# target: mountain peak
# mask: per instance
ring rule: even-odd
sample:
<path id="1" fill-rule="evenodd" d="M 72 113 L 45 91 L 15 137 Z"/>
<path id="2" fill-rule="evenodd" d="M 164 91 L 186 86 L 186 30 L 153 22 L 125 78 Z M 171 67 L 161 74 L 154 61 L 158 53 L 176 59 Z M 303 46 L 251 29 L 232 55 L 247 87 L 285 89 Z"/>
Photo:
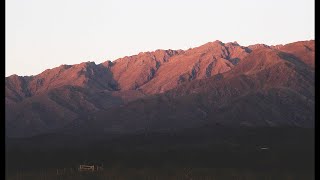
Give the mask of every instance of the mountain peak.
<path id="1" fill-rule="evenodd" d="M 91 123 L 101 122 L 96 128 L 112 127 L 117 123 L 123 127 L 123 132 L 132 132 L 145 126 L 144 122 L 151 120 L 153 129 L 181 128 L 217 122 L 236 126 L 246 124 L 262 126 L 285 124 L 300 126 L 310 126 L 314 120 L 312 107 L 314 94 L 314 41 L 304 41 L 276 46 L 269 46 L 262 44 L 251 45 L 247 47 L 241 46 L 236 42 L 223 43 L 217 40 L 188 50 L 157 50 L 120 58 L 112 62 L 108 61 L 98 64 L 89 61 L 73 65 L 62 65 L 52 69 L 48 69 L 38 75 L 22 77 L 16 75 L 12 75 L 6 78 L 6 103 L 10 109 L 6 110 L 6 124 L 11 134 L 23 132 L 27 135 L 41 133 L 61 128 L 68 124 L 74 124 L 90 121 L 87 117 L 93 115 L 98 120 Z M 94 114 L 98 112 L 103 115 Z M 82 128 L 88 129 L 86 125 Z"/>

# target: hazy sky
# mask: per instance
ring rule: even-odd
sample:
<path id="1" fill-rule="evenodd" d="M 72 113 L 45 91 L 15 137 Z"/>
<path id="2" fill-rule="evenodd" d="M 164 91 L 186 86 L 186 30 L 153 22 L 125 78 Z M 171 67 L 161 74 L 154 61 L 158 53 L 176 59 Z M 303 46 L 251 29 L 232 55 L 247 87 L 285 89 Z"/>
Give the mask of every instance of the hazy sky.
<path id="1" fill-rule="evenodd" d="M 132 55 L 142 51 L 152 51 L 158 49 L 185 49 L 198 46 L 210 41 L 219 40 L 225 42 L 236 41 L 241 45 L 248 45 L 258 43 L 264 43 L 269 45 L 278 44 L 283 44 L 300 40 L 307 40 L 314 39 L 314 0 L 6 0 L 6 76 L 13 74 L 24 75 L 35 75 L 47 69 L 64 64 L 75 64 L 85 61 L 94 61 L 98 63 L 119 58 L 128 55 Z"/>

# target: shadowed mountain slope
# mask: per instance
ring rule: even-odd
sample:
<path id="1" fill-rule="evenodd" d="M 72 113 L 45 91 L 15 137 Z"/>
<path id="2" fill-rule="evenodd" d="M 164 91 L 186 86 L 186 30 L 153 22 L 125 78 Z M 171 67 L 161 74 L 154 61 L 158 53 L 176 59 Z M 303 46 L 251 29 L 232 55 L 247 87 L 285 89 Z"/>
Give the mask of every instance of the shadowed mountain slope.
<path id="1" fill-rule="evenodd" d="M 63 65 L 43 72 L 35 76 L 25 77 L 13 75 L 6 78 L 6 120 L 7 136 L 28 136 L 42 133 L 60 131 L 99 131 L 117 133 L 123 133 L 147 131 L 168 131 L 198 126 L 215 125 L 238 126 L 286 126 L 313 127 L 314 119 L 314 41 L 301 41 L 285 45 L 269 46 L 260 44 L 244 47 L 236 43 L 223 43 L 219 41 L 215 41 L 187 50 L 157 50 L 102 63 L 87 62 L 75 65 Z"/>

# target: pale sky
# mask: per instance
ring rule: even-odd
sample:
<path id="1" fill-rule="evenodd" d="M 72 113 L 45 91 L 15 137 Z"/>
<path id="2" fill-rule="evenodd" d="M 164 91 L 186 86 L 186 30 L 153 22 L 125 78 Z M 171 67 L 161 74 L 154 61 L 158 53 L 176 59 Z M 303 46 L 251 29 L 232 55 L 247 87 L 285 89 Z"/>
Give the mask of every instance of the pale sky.
<path id="1" fill-rule="evenodd" d="M 247 45 L 259 43 L 264 43 L 270 45 L 290 43 L 296 41 L 314 39 L 314 27 L 315 23 L 314 14 L 314 0 L 6 0 L 6 77 L 13 74 L 24 75 L 35 75 L 49 68 L 53 68 L 62 64 L 75 64 L 87 61 L 94 61 L 98 63 L 136 54 L 143 51 L 153 51 L 157 49 L 185 49 L 198 46 L 211 41 L 220 40 L 224 42 L 231 42 L 236 41 L 241 45 Z"/>

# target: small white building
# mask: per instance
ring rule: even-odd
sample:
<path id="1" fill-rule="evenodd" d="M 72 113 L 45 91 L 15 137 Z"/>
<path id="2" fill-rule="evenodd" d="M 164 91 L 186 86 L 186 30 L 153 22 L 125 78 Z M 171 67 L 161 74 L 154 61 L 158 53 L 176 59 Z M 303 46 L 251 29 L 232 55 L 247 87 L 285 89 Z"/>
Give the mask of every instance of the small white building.
<path id="1" fill-rule="evenodd" d="M 78 170 L 81 171 L 87 171 L 88 173 L 88 171 L 92 172 L 95 171 L 99 171 L 103 170 L 103 167 L 98 165 L 83 165 L 83 164 L 79 166 Z"/>

